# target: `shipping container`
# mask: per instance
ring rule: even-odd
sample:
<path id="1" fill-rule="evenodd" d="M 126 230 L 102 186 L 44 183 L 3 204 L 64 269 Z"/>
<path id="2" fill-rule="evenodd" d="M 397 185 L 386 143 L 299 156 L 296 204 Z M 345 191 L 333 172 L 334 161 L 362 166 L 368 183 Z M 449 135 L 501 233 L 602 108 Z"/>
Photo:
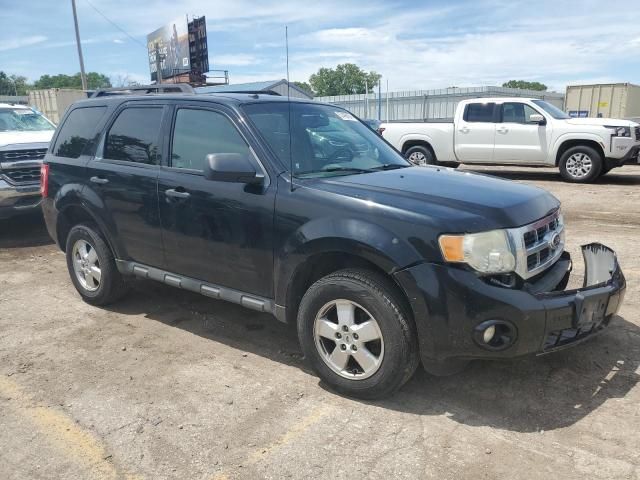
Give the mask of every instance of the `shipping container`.
<path id="1" fill-rule="evenodd" d="M 319 97 L 315 97 L 316 101 L 328 103 L 343 107 L 362 119 L 379 119 L 383 121 L 443 121 L 452 119 L 458 103 L 463 100 L 485 97 L 521 97 L 542 99 L 562 109 L 564 102 L 564 94 L 555 92 L 538 91 L 492 86 L 482 87 L 453 88 L 429 90 L 382 92 L 379 97 L 377 92 L 365 94 Z"/>
<path id="2" fill-rule="evenodd" d="M 57 125 L 68 107 L 77 100 L 88 98 L 84 91 L 75 89 L 67 89 L 53 88 L 51 89 L 35 90 L 29 91 L 29 105 L 36 108 L 41 112 L 49 119 Z"/>
<path id="3" fill-rule="evenodd" d="M 640 86 L 628 83 L 577 85 L 567 87 L 566 92 L 564 110 L 572 117 L 630 118 L 640 116 Z"/>

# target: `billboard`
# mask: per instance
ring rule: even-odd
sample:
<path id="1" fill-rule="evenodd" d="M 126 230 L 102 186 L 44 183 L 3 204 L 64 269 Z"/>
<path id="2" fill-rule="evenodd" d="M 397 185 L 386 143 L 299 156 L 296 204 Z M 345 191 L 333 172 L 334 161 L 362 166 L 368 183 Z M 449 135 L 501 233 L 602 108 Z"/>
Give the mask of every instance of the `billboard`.
<path id="1" fill-rule="evenodd" d="M 166 79 L 186 73 L 189 73 L 191 69 L 188 25 L 186 18 L 178 18 L 156 30 L 147 36 L 147 42 L 150 68 L 152 81 L 158 81 L 157 70 L 157 66 L 159 61 L 161 72 L 161 78 Z"/>

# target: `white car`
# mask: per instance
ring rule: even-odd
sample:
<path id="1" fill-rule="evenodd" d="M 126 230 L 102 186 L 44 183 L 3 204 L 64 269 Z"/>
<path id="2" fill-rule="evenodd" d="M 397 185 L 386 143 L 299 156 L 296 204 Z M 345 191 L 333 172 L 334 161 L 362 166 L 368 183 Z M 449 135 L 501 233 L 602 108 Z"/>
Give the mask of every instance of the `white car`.
<path id="1" fill-rule="evenodd" d="M 572 118 L 556 107 L 542 100 L 523 98 L 483 98 L 462 101 L 458 104 L 453 122 L 403 122 L 383 123 L 380 127 L 383 137 L 415 164 L 443 164 L 451 167 L 461 164 L 515 165 L 522 166 L 557 166 L 565 181 L 586 183 L 593 181 L 613 168 L 629 163 L 638 163 L 640 146 L 640 124 L 627 120 L 600 118 Z"/>
<path id="2" fill-rule="evenodd" d="M 56 126 L 37 111 L 23 105 L 0 104 L 0 219 L 37 210 L 41 202 L 40 189 L 40 168 Z"/>

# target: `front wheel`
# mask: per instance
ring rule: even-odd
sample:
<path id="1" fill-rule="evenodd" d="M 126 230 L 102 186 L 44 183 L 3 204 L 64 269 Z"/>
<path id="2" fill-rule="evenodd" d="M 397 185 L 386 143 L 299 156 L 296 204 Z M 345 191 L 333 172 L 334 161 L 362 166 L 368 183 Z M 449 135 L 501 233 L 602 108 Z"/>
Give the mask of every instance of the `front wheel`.
<path id="1" fill-rule="evenodd" d="M 322 380 L 338 392 L 355 397 L 371 399 L 390 395 L 402 386 L 414 374 L 419 361 L 415 328 L 405 312 L 394 288 L 383 276 L 367 270 L 349 269 L 330 274 L 314 283 L 305 294 L 300 305 L 297 322 L 299 339 L 305 356 Z"/>
<path id="2" fill-rule="evenodd" d="M 576 146 L 568 149 L 562 156 L 559 163 L 559 167 L 561 175 L 565 180 L 575 183 L 589 183 L 597 179 L 601 172 L 603 165 L 602 155 L 593 148 L 586 146 Z"/>

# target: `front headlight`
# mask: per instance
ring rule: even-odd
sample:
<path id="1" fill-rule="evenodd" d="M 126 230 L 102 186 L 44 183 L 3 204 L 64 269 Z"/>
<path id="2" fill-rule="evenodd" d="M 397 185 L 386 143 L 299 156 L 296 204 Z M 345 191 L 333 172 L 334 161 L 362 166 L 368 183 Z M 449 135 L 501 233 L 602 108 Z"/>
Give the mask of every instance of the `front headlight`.
<path id="1" fill-rule="evenodd" d="M 631 128 L 628 126 L 606 126 L 604 127 L 610 129 L 613 131 L 612 136 L 623 137 L 630 137 L 631 135 Z"/>
<path id="2" fill-rule="evenodd" d="M 486 232 L 460 235 L 443 235 L 439 237 L 440 249 L 446 262 L 465 263 L 479 272 L 492 274 L 512 272 L 515 268 L 515 256 L 507 232 L 503 230 L 495 230 Z"/>

